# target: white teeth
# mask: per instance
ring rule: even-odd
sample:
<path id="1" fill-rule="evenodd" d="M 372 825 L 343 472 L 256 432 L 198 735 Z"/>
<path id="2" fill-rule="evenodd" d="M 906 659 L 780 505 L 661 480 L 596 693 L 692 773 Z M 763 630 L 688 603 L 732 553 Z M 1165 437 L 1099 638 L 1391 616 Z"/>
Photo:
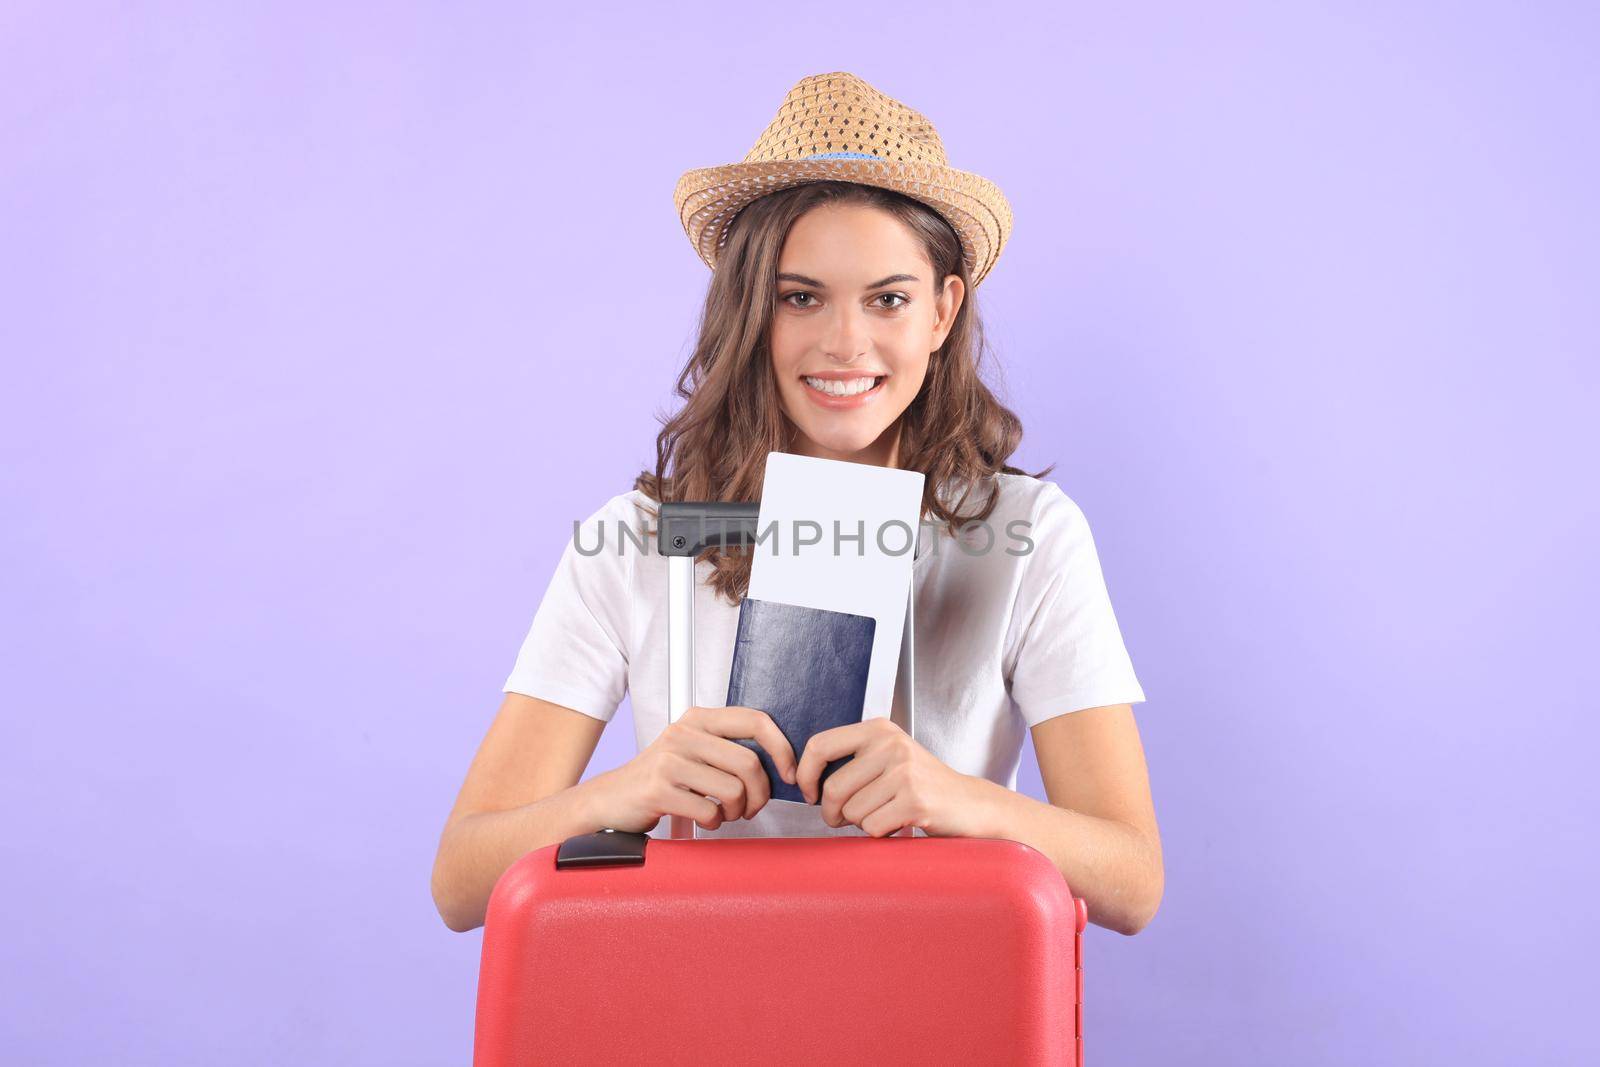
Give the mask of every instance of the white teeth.
<path id="1" fill-rule="evenodd" d="M 856 395 L 869 390 L 873 387 L 877 379 L 873 377 L 866 377 L 845 381 L 808 377 L 802 379 L 811 387 L 832 396 L 841 397 Z"/>

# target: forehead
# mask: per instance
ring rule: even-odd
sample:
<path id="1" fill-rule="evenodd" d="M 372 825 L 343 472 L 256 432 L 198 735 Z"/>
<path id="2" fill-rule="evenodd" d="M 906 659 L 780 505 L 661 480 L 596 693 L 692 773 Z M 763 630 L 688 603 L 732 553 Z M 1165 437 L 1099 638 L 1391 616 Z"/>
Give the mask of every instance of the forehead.
<path id="1" fill-rule="evenodd" d="M 864 284 L 893 273 L 927 274 L 928 264 L 922 242 L 905 223 L 882 209 L 866 205 L 822 205 L 806 213 L 792 225 L 779 257 L 779 271 L 805 274 L 827 284 Z"/>

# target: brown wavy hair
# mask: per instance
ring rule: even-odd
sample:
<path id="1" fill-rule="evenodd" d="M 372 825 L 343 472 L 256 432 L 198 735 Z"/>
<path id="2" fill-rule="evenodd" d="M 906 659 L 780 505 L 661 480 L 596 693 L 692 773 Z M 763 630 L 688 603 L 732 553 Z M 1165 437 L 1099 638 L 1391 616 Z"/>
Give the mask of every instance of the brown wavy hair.
<path id="1" fill-rule="evenodd" d="M 821 180 L 759 196 L 735 216 L 709 285 L 694 350 L 678 377 L 674 393 L 686 402 L 674 416 L 660 418 L 655 471 L 642 470 L 633 486 L 655 502 L 759 500 L 767 453 L 788 450 L 794 429 L 781 408 L 769 345 L 780 253 L 795 221 L 823 204 L 865 204 L 889 212 L 920 238 L 941 294 L 948 274 L 957 274 L 966 284 L 965 295 L 946 340 L 931 356 L 922 389 L 900 418 L 899 467 L 925 474 L 923 508 L 954 535 L 963 524 L 988 519 L 998 498 L 993 473 L 1027 474 L 1007 462 L 1023 438 L 1021 420 L 998 400 L 981 377 L 987 346 L 958 236 L 942 216 L 922 203 L 893 191 L 850 182 Z M 701 557 L 714 563 L 711 585 L 735 605 L 747 592 L 752 556 L 742 549 L 726 550 L 712 546 Z M 989 483 L 993 490 L 978 511 L 962 512 L 975 487 Z M 960 487 L 961 496 L 947 507 L 940 490 L 947 486 Z M 1053 466 L 1030 477 L 1045 477 Z"/>

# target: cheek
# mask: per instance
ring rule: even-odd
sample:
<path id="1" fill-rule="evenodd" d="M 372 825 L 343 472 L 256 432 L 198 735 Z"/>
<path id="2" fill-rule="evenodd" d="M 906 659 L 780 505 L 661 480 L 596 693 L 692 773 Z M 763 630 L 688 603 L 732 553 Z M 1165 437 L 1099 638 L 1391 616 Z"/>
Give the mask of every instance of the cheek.
<path id="1" fill-rule="evenodd" d="M 907 399 L 914 398 L 924 385 L 928 374 L 929 360 L 925 357 L 917 360 L 910 360 L 900 363 L 895 369 L 895 376 L 890 380 L 895 382 L 898 390 L 907 394 Z"/>
<path id="2" fill-rule="evenodd" d="M 793 360 L 786 361 L 780 356 L 775 354 L 772 369 L 775 380 L 775 388 L 777 400 L 781 408 L 786 412 L 792 413 L 803 398 L 804 384 L 798 379 L 799 369 Z"/>
<path id="3" fill-rule="evenodd" d="M 779 374 L 780 379 L 794 376 L 791 372 L 797 373 L 800 358 L 804 351 L 804 346 L 793 330 L 775 323 L 770 332 L 769 344 L 773 367 Z"/>

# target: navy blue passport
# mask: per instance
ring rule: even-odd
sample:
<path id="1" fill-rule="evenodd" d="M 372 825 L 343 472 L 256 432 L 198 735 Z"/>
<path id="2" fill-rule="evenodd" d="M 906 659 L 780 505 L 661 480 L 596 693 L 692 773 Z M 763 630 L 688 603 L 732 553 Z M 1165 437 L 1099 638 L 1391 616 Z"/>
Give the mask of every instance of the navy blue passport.
<path id="1" fill-rule="evenodd" d="M 768 714 L 788 740 L 798 761 L 813 734 L 862 720 L 876 621 L 871 617 L 745 597 L 741 603 L 726 705 L 752 707 Z M 757 753 L 767 774 L 773 799 L 805 803 L 800 787 L 784 782 L 773 759 L 754 739 L 734 739 Z M 854 756 L 846 756 L 829 762 L 820 775 L 819 787 L 830 775 Z"/>

